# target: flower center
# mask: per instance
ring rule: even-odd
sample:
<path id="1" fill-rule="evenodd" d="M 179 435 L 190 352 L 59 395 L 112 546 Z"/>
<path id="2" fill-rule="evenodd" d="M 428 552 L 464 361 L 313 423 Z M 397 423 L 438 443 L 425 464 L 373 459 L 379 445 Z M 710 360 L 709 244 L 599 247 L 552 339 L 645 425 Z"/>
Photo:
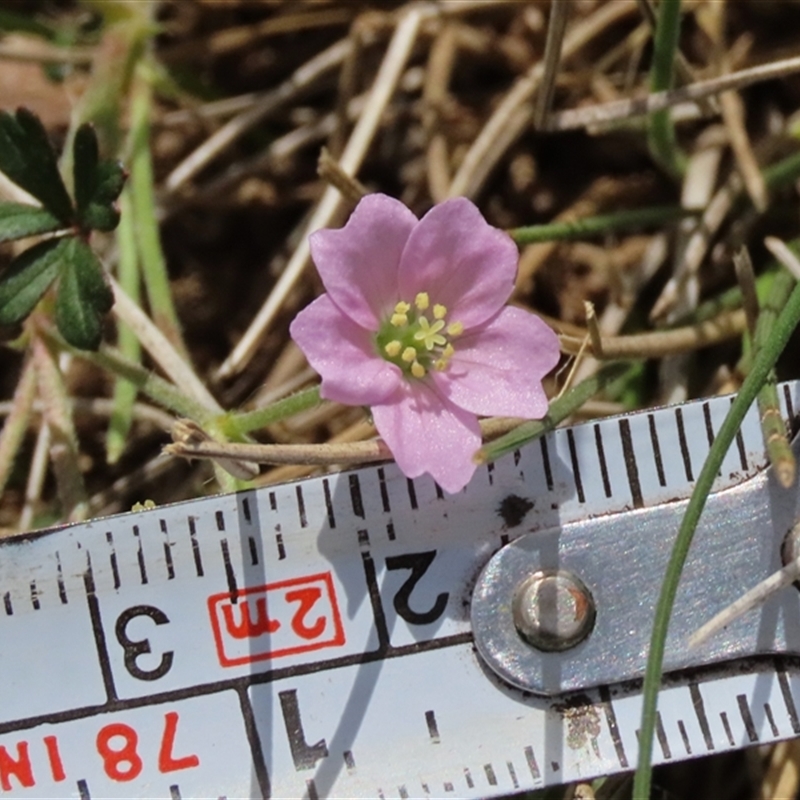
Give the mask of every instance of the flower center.
<path id="1" fill-rule="evenodd" d="M 376 339 L 378 350 L 383 358 L 399 367 L 405 374 L 418 378 L 424 377 L 429 369 L 445 370 L 455 350 L 450 340 L 459 336 L 463 331 L 463 324 L 459 322 L 447 323 L 447 308 L 440 304 L 433 305 L 431 312 L 432 320 L 426 313 L 430 307 L 430 300 L 426 291 L 416 294 L 413 305 L 405 301 L 398 301 L 390 318 L 381 324 Z"/>

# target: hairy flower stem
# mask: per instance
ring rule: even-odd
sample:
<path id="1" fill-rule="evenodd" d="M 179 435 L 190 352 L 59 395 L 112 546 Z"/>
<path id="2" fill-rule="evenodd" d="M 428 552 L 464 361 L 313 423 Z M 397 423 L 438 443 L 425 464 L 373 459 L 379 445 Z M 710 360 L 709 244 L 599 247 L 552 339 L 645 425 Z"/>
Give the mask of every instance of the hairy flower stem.
<path id="1" fill-rule="evenodd" d="M 643 688 L 643 700 L 639 744 L 639 756 L 633 791 L 633 800 L 649 800 L 652 775 L 652 751 L 656 717 L 657 701 L 661 680 L 665 646 L 669 623 L 681 575 L 696 528 L 717 473 L 743 419 L 800 321 L 800 283 L 793 290 L 762 348 L 755 356 L 752 368 L 735 399 L 715 439 L 699 476 L 688 504 L 675 541 L 662 585 L 656 609 Z"/>
<path id="2" fill-rule="evenodd" d="M 248 412 L 227 414 L 216 422 L 216 428 L 227 437 L 234 439 L 239 439 L 247 433 L 264 428 L 281 420 L 316 407 L 321 402 L 318 384 L 290 395 L 264 407 Z"/>

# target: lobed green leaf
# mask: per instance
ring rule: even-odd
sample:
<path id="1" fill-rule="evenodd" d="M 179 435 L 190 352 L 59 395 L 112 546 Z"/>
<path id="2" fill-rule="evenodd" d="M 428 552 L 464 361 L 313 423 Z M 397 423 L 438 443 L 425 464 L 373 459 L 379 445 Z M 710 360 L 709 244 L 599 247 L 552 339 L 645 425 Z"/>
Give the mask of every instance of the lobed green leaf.
<path id="1" fill-rule="evenodd" d="M 86 350 L 97 350 L 101 342 L 103 317 L 113 305 L 113 292 L 106 281 L 102 266 L 90 247 L 81 239 L 73 237 L 69 243 L 59 281 L 56 302 L 56 324 L 63 337 L 74 347 Z"/>
<path id="2" fill-rule="evenodd" d="M 121 164 L 113 161 L 100 161 L 96 134 L 92 125 L 84 124 L 76 132 L 73 151 L 73 166 L 76 202 L 79 222 L 83 228 L 107 231 L 115 229 L 119 222 L 120 215 L 115 203 L 121 192 L 125 182 L 126 174 Z"/>
<path id="3" fill-rule="evenodd" d="M 68 224 L 72 222 L 74 214 L 71 200 L 58 170 L 56 155 L 42 123 L 36 115 L 24 108 L 19 108 L 15 115 L 0 111 L 0 169 L 16 184 L 42 202 L 45 208 L 63 223 Z"/>
<path id="4" fill-rule="evenodd" d="M 10 241 L 57 230 L 64 226 L 58 219 L 45 209 L 26 204 L 11 202 L 0 202 L 0 242 Z"/>
<path id="5" fill-rule="evenodd" d="M 68 249 L 70 239 L 62 238 L 48 240 L 33 246 L 18 256 L 0 276 L 0 325 L 6 326 L 17 324 L 29 315 L 56 277 Z"/>

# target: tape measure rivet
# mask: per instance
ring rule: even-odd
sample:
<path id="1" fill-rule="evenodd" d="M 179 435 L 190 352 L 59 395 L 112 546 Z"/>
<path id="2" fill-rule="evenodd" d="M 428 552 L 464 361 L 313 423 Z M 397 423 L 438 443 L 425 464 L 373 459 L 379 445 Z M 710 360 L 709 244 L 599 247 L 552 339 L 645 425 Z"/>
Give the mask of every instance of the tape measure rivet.
<path id="1" fill-rule="evenodd" d="M 518 633 L 528 644 L 542 651 L 557 652 L 573 648 L 587 637 L 593 628 L 596 616 L 595 604 L 591 594 L 585 584 L 571 572 L 564 570 L 538 570 L 522 581 L 515 592 L 512 607 L 513 620 Z"/>

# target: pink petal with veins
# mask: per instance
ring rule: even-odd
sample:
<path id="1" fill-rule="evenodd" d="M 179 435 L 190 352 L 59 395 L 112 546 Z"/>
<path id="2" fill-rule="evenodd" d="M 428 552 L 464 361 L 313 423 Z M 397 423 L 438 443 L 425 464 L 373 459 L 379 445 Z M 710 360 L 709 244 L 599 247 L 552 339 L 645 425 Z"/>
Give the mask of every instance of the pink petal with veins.
<path id="1" fill-rule="evenodd" d="M 479 325 L 497 313 L 508 299 L 513 289 L 518 260 L 518 250 L 512 239 L 504 232 L 489 225 L 474 204 L 466 198 L 453 198 L 433 207 L 413 229 L 403 252 L 398 279 L 401 298 L 413 300 L 417 292 L 428 292 L 431 302 L 446 305 L 448 322 L 459 321 L 467 328 Z"/>
<path id="2" fill-rule="evenodd" d="M 517 308 L 506 307 L 490 322 L 453 340 L 455 351 L 445 372 L 431 372 L 432 378 L 445 397 L 458 406 L 478 415 L 508 416 L 538 419 L 547 413 L 548 401 L 541 383 L 542 378 L 558 363 L 560 351 L 557 335 L 537 316 Z"/>
<path id="3" fill-rule="evenodd" d="M 400 387 L 403 382 L 401 370 L 376 354 L 375 350 L 374 335 L 345 316 L 327 295 L 322 295 L 299 313 L 291 323 L 290 334 L 306 356 L 310 364 L 322 377 L 321 394 L 323 398 L 350 405 L 369 405 L 382 402 Z"/>
<path id="4" fill-rule="evenodd" d="M 319 230 L 310 236 L 309 241 L 312 257 L 328 294 L 341 311 L 362 327 L 377 331 L 380 320 L 389 314 L 399 299 L 397 276 L 403 250 L 412 231 L 418 223 L 416 216 L 401 202 L 382 194 L 371 194 L 360 200 L 344 228 Z"/>
<path id="5" fill-rule="evenodd" d="M 439 395 L 433 386 L 420 382 L 403 384 L 389 401 L 372 407 L 373 420 L 378 431 L 390 449 L 401 470 L 407 477 L 414 478 L 427 472 L 446 492 L 453 493 L 460 491 L 470 480 L 476 468 L 471 458 L 481 443 L 480 429 L 475 415 L 458 408 Z"/>

